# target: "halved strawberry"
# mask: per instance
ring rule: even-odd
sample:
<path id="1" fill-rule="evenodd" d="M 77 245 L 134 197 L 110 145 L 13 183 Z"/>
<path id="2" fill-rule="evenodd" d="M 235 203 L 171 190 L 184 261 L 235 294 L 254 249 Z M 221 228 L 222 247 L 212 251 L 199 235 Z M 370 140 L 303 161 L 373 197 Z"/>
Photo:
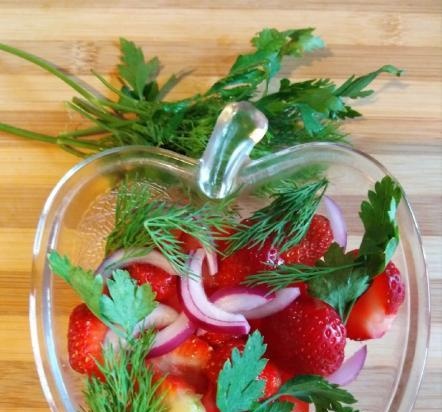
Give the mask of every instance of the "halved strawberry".
<path id="1" fill-rule="evenodd" d="M 162 303 L 166 303 L 168 299 L 172 298 L 176 294 L 177 288 L 177 276 L 170 274 L 163 270 L 155 266 L 148 263 L 133 263 L 125 267 L 125 268 L 133 279 L 137 281 L 138 285 L 149 283 L 156 295 L 156 300 Z"/>
<path id="2" fill-rule="evenodd" d="M 336 311 L 328 304 L 318 299 L 302 295 L 285 309 L 273 315 L 263 319 L 262 331 L 265 341 L 268 345 L 268 353 L 271 359 L 282 369 L 295 374 L 317 374 L 323 376 L 327 376 L 339 368 L 344 358 L 344 350 L 346 342 L 346 329 Z"/>
<path id="3" fill-rule="evenodd" d="M 102 346 L 106 335 L 108 331 L 108 327 L 101 322 L 88 308 L 85 304 L 79 304 L 72 312 L 69 319 L 68 338 L 68 348 L 69 362 L 72 368 L 80 373 L 97 376 L 104 379 L 99 369 L 97 363 L 102 363 Z"/>
<path id="4" fill-rule="evenodd" d="M 375 277 L 371 285 L 361 297 L 356 302 L 351 311 L 346 325 L 349 338 L 355 340 L 363 340 L 379 338 L 383 336 L 390 328 L 405 297 L 405 286 L 401 279 L 400 273 L 397 267 L 390 261 L 383 273 Z"/>
<path id="5" fill-rule="evenodd" d="M 174 376 L 169 375 L 164 379 L 159 388 L 159 391 L 164 394 L 164 405 L 168 412 L 204 412 L 206 411 L 201 401 L 201 396 L 196 393 L 193 389 L 184 379 Z"/>
<path id="6" fill-rule="evenodd" d="M 175 349 L 167 354 L 148 360 L 154 367 L 156 371 L 173 375 L 184 379 L 190 384 L 199 392 L 204 392 L 206 388 L 207 384 L 205 376 L 205 370 L 211 358 L 213 350 L 211 346 L 205 341 L 193 335 Z"/>

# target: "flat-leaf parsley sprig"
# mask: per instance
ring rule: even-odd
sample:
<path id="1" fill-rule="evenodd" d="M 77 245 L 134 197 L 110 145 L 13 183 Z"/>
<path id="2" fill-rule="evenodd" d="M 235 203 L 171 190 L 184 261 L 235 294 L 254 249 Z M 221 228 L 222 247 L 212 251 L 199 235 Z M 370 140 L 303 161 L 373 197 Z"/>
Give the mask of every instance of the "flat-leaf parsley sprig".
<path id="1" fill-rule="evenodd" d="M 90 122 L 90 126 L 52 136 L 0 123 L 0 131 L 30 139 L 55 144 L 76 155 L 83 156 L 113 147 L 128 145 L 144 145 L 164 148 L 196 158 L 201 157 L 220 111 L 229 103 L 244 100 L 252 101 L 269 119 L 268 131 L 263 140 L 253 150 L 252 157 L 257 158 L 291 145 L 312 141 L 340 141 L 346 136 L 340 129 L 342 119 L 356 117 L 361 115 L 348 105 L 348 99 L 362 98 L 371 94 L 366 88 L 381 72 L 400 76 L 402 71 L 389 64 L 362 76 L 352 76 L 339 87 L 328 79 L 315 79 L 302 82 L 292 82 L 288 79 L 282 79 L 276 92 L 269 92 L 268 84 L 280 71 L 284 57 L 299 58 L 305 54 L 324 47 L 324 41 L 313 34 L 314 29 L 308 28 L 280 31 L 266 27 L 251 40 L 254 50 L 238 56 L 226 76 L 218 80 L 206 91 L 181 100 L 165 100 L 166 96 L 189 71 L 173 75 L 161 85 L 157 79 L 162 65 L 157 57 L 146 59 L 142 50 L 131 41 L 120 39 L 121 62 L 117 69 L 121 87 L 116 87 L 99 74 L 92 72 L 114 97 L 108 98 L 41 58 L 0 42 L 0 49 L 35 64 L 63 81 L 80 95 L 68 103 L 69 107 Z"/>
<path id="2" fill-rule="evenodd" d="M 347 391 L 334 384 L 327 382 L 324 378 L 314 375 L 301 375 L 291 379 L 284 384 L 275 395 L 261 402 L 264 391 L 264 382 L 258 378 L 268 361 L 263 357 L 266 350 L 266 346 L 259 331 L 255 331 L 248 339 L 241 354 L 237 348 L 233 349 L 231 358 L 225 362 L 218 379 L 216 400 L 217 406 L 221 412 L 290 412 L 293 408 L 293 404 L 279 400 L 284 396 L 291 396 L 313 404 L 318 412 L 359 412 L 348 405 L 356 404 L 356 399 Z"/>
<path id="3" fill-rule="evenodd" d="M 138 286 L 127 271 L 121 270 L 114 271 L 111 278 L 107 280 L 109 294 L 104 294 L 104 280 L 101 274 L 95 274 L 94 272 L 72 264 L 68 257 L 60 255 L 57 251 L 51 251 L 48 255 L 49 266 L 52 272 L 67 282 L 86 304 L 92 313 L 122 338 L 126 338 L 132 335 L 138 322 L 144 319 L 156 307 L 155 294 L 148 283 Z"/>

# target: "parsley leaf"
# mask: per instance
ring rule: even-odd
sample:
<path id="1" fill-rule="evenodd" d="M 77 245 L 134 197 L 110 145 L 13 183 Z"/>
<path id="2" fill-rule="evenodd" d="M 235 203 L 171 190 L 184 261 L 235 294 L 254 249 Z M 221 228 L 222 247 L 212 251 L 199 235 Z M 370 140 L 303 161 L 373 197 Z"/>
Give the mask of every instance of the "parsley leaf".
<path id="1" fill-rule="evenodd" d="M 101 275 L 95 275 L 92 271 L 88 271 L 78 266 L 74 266 L 66 256 L 62 256 L 56 251 L 51 251 L 48 255 L 48 259 L 50 270 L 62 278 L 73 288 L 94 314 L 98 317 L 100 317 L 100 301 L 103 290 L 103 279 Z"/>
<path id="2" fill-rule="evenodd" d="M 253 213 L 249 219 L 250 225 L 239 226 L 239 229 L 229 237 L 229 245 L 226 253 L 230 254 L 244 247 L 262 246 L 271 237 L 273 246 L 278 247 L 281 253 L 289 249 L 298 243 L 305 235 L 328 183 L 325 179 L 316 182 L 307 184 L 299 187 L 291 181 L 287 181 L 275 188 L 272 195 L 273 200 L 271 204 Z"/>
<path id="3" fill-rule="evenodd" d="M 122 54 L 121 59 L 121 63 L 118 67 L 119 74 L 124 82 L 131 87 L 137 98 L 137 99 L 141 100 L 145 99 L 145 94 L 148 94 L 145 88 L 149 82 L 151 82 L 158 75 L 160 66 L 158 58 L 155 57 L 145 63 L 144 52 L 132 42 L 122 38 L 120 40 L 120 45 Z"/>
<path id="4" fill-rule="evenodd" d="M 356 403 L 356 399 L 347 391 L 334 384 L 327 382 L 323 377 L 314 375 L 300 375 L 288 381 L 280 388 L 279 393 L 274 397 L 286 395 L 293 396 L 305 402 L 313 403 L 317 412 L 327 412 L 331 411 L 338 412 L 358 412 L 358 411 L 346 405 L 351 405 Z M 256 412 L 262 412 L 257 407 Z"/>
<path id="5" fill-rule="evenodd" d="M 386 175 L 381 181 L 376 183 L 373 191 L 369 191 L 367 200 L 362 203 L 359 215 L 363 223 L 365 231 L 359 250 L 360 260 L 364 261 L 370 273 L 374 275 L 381 273 L 391 259 L 396 249 L 399 242 L 399 230 L 396 218 L 397 209 L 402 196 L 402 190 L 398 184 L 390 177 Z"/>
<path id="6" fill-rule="evenodd" d="M 267 360 L 262 359 L 267 346 L 263 343 L 263 338 L 257 330 L 250 336 L 241 354 L 236 347 L 232 350 L 231 360 L 227 360 L 219 375 L 218 382 L 216 403 L 221 412 L 242 412 L 250 410 L 254 404 L 263 394 L 265 383 L 257 378 L 265 367 Z"/>
<path id="7" fill-rule="evenodd" d="M 155 295 L 149 284 L 138 286 L 131 278 L 128 272 L 123 270 L 115 270 L 111 278 L 107 280 L 110 297 L 103 294 L 103 277 L 99 274 L 95 274 L 80 267 L 73 265 L 67 257 L 62 257 L 57 251 L 51 251 L 48 256 L 49 265 L 52 272 L 64 279 L 78 294 L 95 316 L 112 329 L 120 336 L 131 336 L 136 324 L 151 312 L 155 307 Z M 114 324 L 120 325 L 124 330 L 123 334 Z"/>
<path id="8" fill-rule="evenodd" d="M 289 402 L 282 402 L 278 401 L 271 404 L 267 404 L 263 406 L 258 408 L 257 411 L 262 412 L 292 412 L 293 410 L 293 403 Z"/>
<path id="9" fill-rule="evenodd" d="M 129 336 L 131 335 L 137 323 L 146 317 L 156 307 L 155 294 L 149 284 L 144 284 L 138 287 L 135 282 L 130 276 L 128 272 L 123 270 L 115 270 L 111 279 L 106 280 L 110 296 L 102 295 L 100 299 L 100 314 L 109 322 L 122 326 Z"/>
<path id="10" fill-rule="evenodd" d="M 336 309 L 341 318 L 345 320 L 355 300 L 365 292 L 369 285 L 370 277 L 365 267 L 355 264 L 355 255 L 351 252 L 345 254 L 342 248 L 338 244 L 333 243 L 324 256 L 324 260 L 317 263 L 318 268 L 339 268 L 328 275 L 314 278 L 308 282 L 309 293 L 314 296 L 326 302 Z"/>
<path id="11" fill-rule="evenodd" d="M 385 65 L 377 70 L 370 73 L 366 75 L 358 77 L 352 76 L 348 79 L 338 88 L 333 92 L 336 96 L 353 98 L 352 99 L 369 96 L 375 91 L 371 90 L 362 90 L 366 87 L 381 73 L 389 73 L 395 75 L 399 77 L 404 72 L 392 65 Z"/>

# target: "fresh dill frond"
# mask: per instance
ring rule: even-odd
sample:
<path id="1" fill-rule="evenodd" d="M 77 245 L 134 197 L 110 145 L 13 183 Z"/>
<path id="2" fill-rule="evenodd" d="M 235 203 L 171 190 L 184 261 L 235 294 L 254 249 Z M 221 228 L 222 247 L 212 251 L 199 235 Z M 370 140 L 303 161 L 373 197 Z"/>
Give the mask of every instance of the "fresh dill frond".
<path id="1" fill-rule="evenodd" d="M 272 245 L 278 248 L 282 253 L 299 243 L 306 233 L 328 183 L 326 179 L 321 180 L 298 187 L 292 180 L 284 181 L 273 189 L 271 196 L 274 200 L 267 206 L 254 212 L 248 220 L 251 225 L 240 225 L 238 230 L 229 237 L 229 244 L 226 254 L 231 254 L 244 247 L 262 246 L 268 238 L 272 239 Z"/>
<path id="2" fill-rule="evenodd" d="M 163 379 L 154 379 L 154 372 L 151 366 L 145 363 L 145 359 L 154 342 L 155 334 L 152 330 L 147 330 L 136 338 L 131 339 L 125 344 L 116 349 L 111 344 L 107 344 L 103 349 L 103 362 L 98 366 L 106 380 L 102 380 L 96 377 L 88 377 L 83 391 L 87 407 L 82 408 L 82 412 L 167 412 L 164 403 L 164 394 L 159 389 Z"/>
<path id="3" fill-rule="evenodd" d="M 346 264 L 332 267 L 322 266 L 310 266 L 302 264 L 282 265 L 273 270 L 262 272 L 249 276 L 243 283 L 249 286 L 254 286 L 265 285 L 273 292 L 284 288 L 294 283 L 301 282 L 308 282 L 318 278 L 347 270 L 351 270 L 362 265 L 356 262 Z"/>
<path id="4" fill-rule="evenodd" d="M 178 274 L 187 274 L 188 269 L 187 265 L 188 255 L 182 249 L 182 242 L 179 238 L 179 234 L 184 233 L 198 240 L 201 246 L 209 250 L 215 250 L 214 233 L 220 235 L 226 233 L 227 228 L 236 224 L 234 212 L 231 211 L 231 199 L 213 203 L 207 202 L 201 206 L 175 204 L 171 202 L 152 198 L 147 184 L 136 182 L 136 184 L 123 183 L 119 189 L 117 196 L 115 219 L 115 226 L 107 239 L 106 254 L 121 248 L 128 251 L 141 247 L 147 250 L 157 248 L 170 262 Z"/>

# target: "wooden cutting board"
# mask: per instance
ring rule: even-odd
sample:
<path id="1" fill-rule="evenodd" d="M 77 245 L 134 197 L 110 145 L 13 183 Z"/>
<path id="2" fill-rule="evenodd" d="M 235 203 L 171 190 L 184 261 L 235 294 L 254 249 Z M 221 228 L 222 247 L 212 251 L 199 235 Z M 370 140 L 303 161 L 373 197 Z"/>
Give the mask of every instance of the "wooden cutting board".
<path id="1" fill-rule="evenodd" d="M 183 82 L 176 96 L 185 96 L 203 88 L 224 74 L 237 54 L 248 49 L 248 39 L 263 27 L 292 28 L 311 26 L 327 41 L 328 49 L 298 63 L 289 63 L 282 74 L 298 79 L 328 77 L 340 81 L 350 74 L 367 72 L 388 62 L 407 70 L 401 81 L 384 76 L 373 85 L 382 92 L 354 105 L 366 116 L 345 125 L 355 146 L 370 153 L 387 166 L 402 183 L 415 210 L 422 232 L 429 265 L 433 304 L 432 335 L 427 368 L 415 412 L 442 411 L 442 314 L 441 310 L 442 284 L 442 226 L 441 203 L 442 183 L 441 116 L 441 2 L 436 0 L 408 1 L 393 0 L 267 1 L 232 0 L 160 1 L 127 0 L 65 1 L 0 0 L 0 41 L 19 47 L 40 55 L 88 81 L 92 81 L 90 69 L 106 74 L 113 70 L 118 59 L 117 40 L 120 35 L 139 42 L 147 54 L 160 56 L 164 65 L 164 76 L 182 68 L 196 68 L 195 72 Z M 28 328 L 28 298 L 33 239 L 38 217 L 45 200 L 54 184 L 78 159 L 56 148 L 0 134 L 0 412 L 48 411 L 35 370 Z M 0 53 L 0 121 L 47 133 L 54 133 L 75 127 L 79 120 L 67 113 L 62 103 L 73 95 L 65 85 L 30 64 Z"/>

